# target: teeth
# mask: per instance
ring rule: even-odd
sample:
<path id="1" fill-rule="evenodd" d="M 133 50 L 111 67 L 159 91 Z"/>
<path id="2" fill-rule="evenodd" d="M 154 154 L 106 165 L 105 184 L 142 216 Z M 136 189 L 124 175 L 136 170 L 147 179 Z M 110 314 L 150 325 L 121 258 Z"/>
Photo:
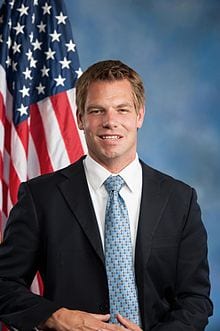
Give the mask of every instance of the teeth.
<path id="1" fill-rule="evenodd" d="M 102 136 L 103 139 L 107 139 L 112 140 L 119 139 L 119 136 Z"/>

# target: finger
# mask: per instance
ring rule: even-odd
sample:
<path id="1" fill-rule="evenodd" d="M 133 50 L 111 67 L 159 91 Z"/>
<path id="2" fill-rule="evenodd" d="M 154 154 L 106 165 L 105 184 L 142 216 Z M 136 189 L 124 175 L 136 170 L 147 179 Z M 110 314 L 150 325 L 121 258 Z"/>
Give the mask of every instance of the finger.
<path id="1" fill-rule="evenodd" d="M 123 325 L 115 324 L 114 324 L 108 323 L 110 324 L 105 324 L 101 329 L 101 331 L 129 331 L 127 327 L 126 329 Z"/>
<path id="2" fill-rule="evenodd" d="M 141 328 L 139 326 L 132 322 L 130 320 L 119 314 L 117 314 L 117 318 L 120 323 L 128 329 L 136 331 L 141 331 Z"/>
<path id="3" fill-rule="evenodd" d="M 108 321 L 110 318 L 110 314 L 103 314 L 105 315 L 101 314 L 91 314 L 92 316 L 101 321 Z"/>
<path id="4" fill-rule="evenodd" d="M 107 325 L 106 326 L 99 329 L 99 331 L 132 331 L 120 325 L 113 324 L 109 324 Z"/>

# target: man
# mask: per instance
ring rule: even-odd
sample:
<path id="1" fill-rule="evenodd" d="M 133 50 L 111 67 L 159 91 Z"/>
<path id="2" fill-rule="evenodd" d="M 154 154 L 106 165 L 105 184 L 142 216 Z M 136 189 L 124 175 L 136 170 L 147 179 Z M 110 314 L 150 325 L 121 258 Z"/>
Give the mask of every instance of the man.
<path id="1" fill-rule="evenodd" d="M 209 298 L 210 287 L 208 273 L 206 232 L 202 223 L 194 189 L 185 184 L 155 170 L 138 160 L 136 152 L 137 142 L 137 131 L 142 125 L 144 117 L 144 88 L 139 75 L 133 70 L 119 61 L 103 61 L 92 66 L 79 78 L 76 89 L 77 117 L 79 129 L 84 131 L 88 149 L 88 156 L 79 160 L 75 164 L 54 173 L 36 178 L 21 185 L 18 202 L 11 212 L 5 232 L 4 240 L 0 250 L 0 319 L 10 326 L 20 330 L 28 331 L 36 327 L 46 330 L 107 330 L 118 331 L 126 329 L 137 331 L 200 331 L 204 330 L 212 310 L 212 304 Z M 109 239 L 105 225 L 112 217 L 114 223 L 116 207 L 114 203 L 125 212 L 123 219 L 129 218 L 131 243 L 131 254 L 127 254 L 127 259 L 133 261 L 133 289 L 127 288 L 124 280 L 116 287 L 116 291 L 112 292 L 118 279 L 111 280 L 111 274 L 118 265 L 112 268 L 109 262 Z M 44 282 L 44 297 L 32 294 L 28 289 L 38 269 Z M 133 309 L 138 321 L 129 317 L 130 307 L 127 315 L 123 312 L 130 301 L 124 295 L 124 303 L 114 299 L 126 289 L 130 297 L 132 290 Z M 123 181 L 122 188 L 116 193 L 107 189 L 108 178 L 117 178 Z M 121 248 L 119 244 L 114 255 Z M 123 308 L 113 308 L 118 304 Z M 113 256 L 112 264 L 116 263 Z"/>

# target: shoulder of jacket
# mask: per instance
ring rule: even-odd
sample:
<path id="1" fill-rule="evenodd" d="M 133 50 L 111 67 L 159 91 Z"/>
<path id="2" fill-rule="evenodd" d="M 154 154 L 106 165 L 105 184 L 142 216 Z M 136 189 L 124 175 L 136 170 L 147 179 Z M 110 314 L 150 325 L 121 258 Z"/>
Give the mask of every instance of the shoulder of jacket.
<path id="1" fill-rule="evenodd" d="M 162 184 L 171 185 L 177 188 L 179 187 L 179 188 L 183 190 L 189 191 L 191 192 L 193 188 L 188 184 L 183 181 L 172 176 L 159 170 L 152 167 L 147 164 L 141 160 L 140 160 L 144 174 L 161 183 Z"/>

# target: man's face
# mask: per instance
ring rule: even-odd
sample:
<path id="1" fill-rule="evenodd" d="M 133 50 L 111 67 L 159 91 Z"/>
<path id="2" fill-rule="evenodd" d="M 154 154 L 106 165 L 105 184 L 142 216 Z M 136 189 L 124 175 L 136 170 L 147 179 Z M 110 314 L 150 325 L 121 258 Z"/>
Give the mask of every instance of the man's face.
<path id="1" fill-rule="evenodd" d="M 89 154 L 94 159 L 99 163 L 111 171 L 115 170 L 115 172 L 119 171 L 134 160 L 136 154 L 137 134 L 137 129 L 141 127 L 144 117 L 144 108 L 140 108 L 138 113 L 136 112 L 132 93 L 132 88 L 130 82 L 126 79 L 112 82 L 104 81 L 99 81 L 92 83 L 89 87 L 87 97 L 85 104 L 85 110 L 83 115 L 78 113 L 77 116 L 79 129 L 84 130 L 86 140 Z"/>

